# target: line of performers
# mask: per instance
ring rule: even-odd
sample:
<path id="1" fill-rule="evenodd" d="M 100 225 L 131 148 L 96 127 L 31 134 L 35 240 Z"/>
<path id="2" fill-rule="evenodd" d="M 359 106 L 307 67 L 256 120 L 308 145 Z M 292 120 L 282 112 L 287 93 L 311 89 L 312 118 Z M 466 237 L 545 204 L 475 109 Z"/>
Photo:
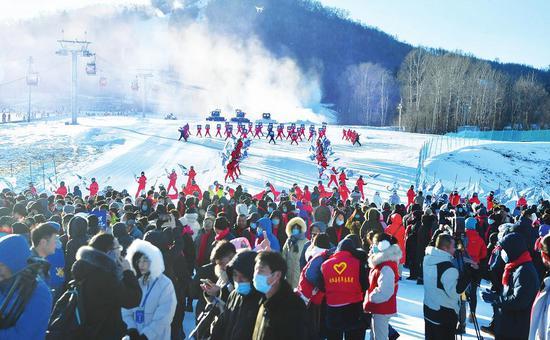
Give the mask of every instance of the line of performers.
<path id="1" fill-rule="evenodd" d="M 247 124 L 239 123 L 235 132 L 233 124 L 226 122 L 224 126 L 220 123 L 216 124 L 216 132 L 213 138 L 223 138 L 226 140 L 233 137 L 239 137 L 244 139 L 249 138 L 253 139 L 255 138 L 260 139 L 264 137 L 271 143 L 276 144 L 276 140 L 290 140 L 292 144 L 298 145 L 298 141 L 301 142 L 306 139 L 306 128 L 304 123 L 298 126 L 295 122 L 289 125 L 279 124 L 276 126 L 272 123 L 268 123 L 266 132 L 264 135 L 264 123 L 258 123 L 254 124 L 251 122 Z M 317 138 L 323 138 L 326 134 L 326 125 L 325 123 L 317 129 L 314 125 L 310 125 L 307 141 L 311 141 Z M 203 125 L 199 124 L 196 127 L 196 132 L 195 136 L 200 138 L 207 137 L 212 138 L 211 131 L 211 124 L 204 124 L 204 136 L 203 133 Z M 186 142 L 191 134 L 189 124 L 185 124 L 184 126 L 179 128 L 180 136 L 179 141 L 183 138 Z"/>
<path id="2" fill-rule="evenodd" d="M 361 146 L 360 139 L 359 141 L 360 135 L 356 130 L 347 129 L 343 129 L 343 133 L 342 140 L 346 140 L 350 142 L 354 145 L 359 144 L 357 145 Z"/>

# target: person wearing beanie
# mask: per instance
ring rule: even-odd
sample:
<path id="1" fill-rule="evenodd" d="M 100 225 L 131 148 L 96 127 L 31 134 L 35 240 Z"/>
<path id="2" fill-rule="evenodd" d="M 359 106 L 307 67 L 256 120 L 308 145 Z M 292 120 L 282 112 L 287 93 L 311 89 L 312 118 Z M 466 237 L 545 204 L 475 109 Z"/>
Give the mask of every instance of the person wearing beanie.
<path id="1" fill-rule="evenodd" d="M 466 248 L 467 253 L 471 259 L 476 265 L 480 266 L 482 262 L 487 256 L 487 246 L 485 242 L 478 232 L 478 221 L 475 217 L 470 217 L 465 220 Z M 481 270 L 472 268 L 471 270 L 472 282 L 466 292 L 470 299 L 470 321 L 473 317 L 472 314 L 475 314 L 477 303 L 477 288 L 481 280 Z"/>
<path id="2" fill-rule="evenodd" d="M 286 224 L 286 233 L 288 237 L 282 249 L 281 253 L 287 264 L 287 271 L 286 278 L 291 287 L 295 289 L 298 285 L 301 271 L 300 263 L 300 259 L 306 240 L 305 234 L 307 229 L 305 221 L 299 217 L 294 217 Z"/>
<path id="3" fill-rule="evenodd" d="M 537 288 L 540 282 L 525 241 L 521 234 L 515 232 L 511 232 L 502 238 L 499 243 L 501 248 L 500 255 L 505 264 L 502 280 L 503 290 L 501 294 L 488 290 L 482 291 L 482 299 L 496 307 L 494 330 L 496 339 L 502 338 L 519 339 L 527 339 L 529 334 L 529 328 L 531 307 L 536 296 L 537 292 Z"/>
<path id="4" fill-rule="evenodd" d="M 308 257 L 306 254 L 308 250 L 312 245 L 314 239 L 317 235 L 322 233 L 328 237 L 326 233 L 327 225 L 323 222 L 315 222 L 310 225 L 309 230 L 306 234 L 306 237 L 310 237 L 305 243 L 300 256 L 300 271 L 304 268 L 308 261 Z M 330 246 L 330 240 L 329 243 L 327 250 Z"/>
<path id="5" fill-rule="evenodd" d="M 30 298 L 24 307 L 21 314 L 12 325 L 0 328 L 0 339 L 13 340 L 31 339 L 33 340 L 44 339 L 52 309 L 52 296 L 47 286 L 43 280 L 38 277 L 35 288 L 31 292 Z M 24 237 L 20 235 L 9 235 L 0 237 L 0 288 L 0 301 L 5 302 L 6 294 L 17 280 L 13 280 L 13 276 L 18 274 L 27 266 L 27 262 L 31 255 L 28 244 Z M 17 295 L 12 296 L 13 302 L 10 304 L 16 303 Z M 25 281 L 23 276 L 20 277 L 24 279 L 18 283 L 21 284 Z M 4 319 L 10 315 L 2 315 Z M 13 282 L 6 286 L 9 281 Z"/>
<path id="6" fill-rule="evenodd" d="M 17 222 L 13 224 L 12 223 L 12 228 L 13 234 L 21 235 L 25 237 L 25 238 L 29 244 L 29 247 L 31 243 L 30 240 L 30 228 L 26 225 L 23 223 Z"/>
<path id="7" fill-rule="evenodd" d="M 258 225 L 257 221 L 259 220 L 260 216 L 258 213 L 252 213 L 248 215 L 247 222 L 247 228 L 249 239 L 250 246 L 255 245 L 256 237 L 256 230 Z"/>
<path id="8" fill-rule="evenodd" d="M 241 214 L 237 216 L 237 218 L 236 222 L 232 229 L 232 232 L 235 237 L 243 237 L 247 239 L 249 243 L 251 238 L 250 235 L 250 231 L 248 230 L 247 217 L 245 214 Z"/>
<path id="9" fill-rule="evenodd" d="M 531 317 L 529 329 L 529 339 L 537 339 L 546 340 L 550 339 L 550 328 L 548 322 L 550 315 L 550 310 L 548 306 L 550 302 L 549 298 L 550 284 L 550 235 L 545 235 L 541 241 L 541 251 L 542 261 L 546 270 L 546 274 L 535 299 L 531 312 Z"/>
<path id="10" fill-rule="evenodd" d="M 223 312 L 214 323 L 210 340 L 230 340 L 251 339 L 255 324 L 259 306 L 259 302 L 262 296 L 254 287 L 252 283 L 254 274 L 254 269 L 256 252 L 250 251 L 243 251 L 237 253 L 229 263 L 226 270 L 229 278 L 235 288 L 229 296 Z"/>
<path id="11" fill-rule="evenodd" d="M 382 233 L 374 236 L 370 254 L 368 260 L 368 264 L 370 268 L 369 277 L 370 284 L 365 296 L 363 306 L 364 312 L 372 314 L 371 339 L 388 339 L 389 323 L 390 318 L 397 314 L 397 303 L 396 299 L 399 278 L 398 271 L 398 264 L 402 255 L 396 239 L 390 235 Z"/>
<path id="12" fill-rule="evenodd" d="M 253 340 L 259 340 L 280 339 L 293 340 L 306 339 L 307 330 L 305 305 L 302 299 L 296 295 L 285 279 L 286 269 L 286 264 L 280 253 L 269 251 L 262 251 L 256 256 L 254 269 L 253 284 L 256 290 L 263 294 L 259 307 L 252 337 Z"/>
<path id="13" fill-rule="evenodd" d="M 236 237 L 231 233 L 230 225 L 229 222 L 226 217 L 222 216 L 221 217 L 217 217 L 214 223 L 214 231 L 216 235 L 215 237 L 215 241 L 218 242 L 223 240 L 230 241 Z"/>
<path id="14" fill-rule="evenodd" d="M 0 217 L 9 216 L 13 215 L 12 214 L 12 209 L 10 209 L 6 207 L 0 207 Z"/>
<path id="15" fill-rule="evenodd" d="M 195 238 L 194 243 L 195 243 L 196 263 L 197 269 L 204 265 L 208 264 L 210 255 L 212 251 L 216 235 L 213 229 L 213 227 L 215 220 L 213 217 L 207 216 L 203 221 L 203 225 Z"/>
<path id="16" fill-rule="evenodd" d="M 345 237 L 338 245 L 336 251 L 327 260 L 322 263 L 321 268 L 322 279 L 324 283 L 327 308 L 326 315 L 327 339 L 341 339 L 345 336 L 346 339 L 364 339 L 365 335 L 365 326 L 363 316 L 364 314 L 362 304 L 364 297 L 364 293 L 368 287 L 368 279 L 366 269 L 366 257 L 363 252 L 359 253 L 356 246 L 351 238 Z"/>
<path id="17" fill-rule="evenodd" d="M 360 232 L 360 236 L 363 242 L 367 244 L 369 243 L 368 239 L 368 235 L 372 232 L 376 234 L 377 233 L 383 233 L 384 231 L 383 225 L 380 221 L 381 215 L 380 211 L 376 208 L 369 208 L 366 212 L 365 216 L 366 218 L 361 227 Z"/>
<path id="18" fill-rule="evenodd" d="M 95 332 L 87 338 L 102 339 L 120 339 L 126 334 L 127 326 L 122 319 L 121 308 L 129 309 L 139 306 L 142 300 L 142 292 L 137 278 L 131 267 L 131 263 L 121 256 L 121 246 L 112 234 L 100 233 L 91 238 L 87 246 L 81 247 L 77 253 L 77 259 L 72 268 L 72 277 L 81 283 L 81 296 L 87 326 Z"/>
<path id="19" fill-rule="evenodd" d="M 65 205 L 62 210 L 62 214 L 65 215 L 70 214 L 74 214 L 75 212 L 75 206 L 71 205 L 67 204 L 69 205 Z"/>
<path id="20" fill-rule="evenodd" d="M 0 217 L 0 237 L 3 236 L 8 235 L 13 233 L 12 225 L 16 222 L 15 221 L 11 216 L 4 216 Z"/>
<path id="21" fill-rule="evenodd" d="M 71 218 L 68 225 L 68 240 L 65 251 L 65 273 L 67 278 L 67 282 L 71 281 L 70 271 L 73 265 L 76 260 L 76 254 L 78 250 L 81 246 L 87 245 L 88 238 L 87 236 L 88 222 L 86 218 L 77 215 Z"/>
<path id="22" fill-rule="evenodd" d="M 246 204 L 241 204 L 243 203 L 236 205 L 236 211 L 237 215 L 248 215 L 248 208 Z"/>
<path id="23" fill-rule="evenodd" d="M 13 218 L 18 222 L 24 222 L 25 217 L 27 216 L 27 212 L 25 204 L 20 202 L 21 203 L 16 203 L 13 207 L 12 214 Z"/>
<path id="24" fill-rule="evenodd" d="M 133 237 L 128 234 L 128 227 L 125 223 L 121 222 L 117 222 L 112 228 L 113 232 L 113 236 L 117 239 L 122 248 L 121 254 L 125 257 L 127 249 L 128 248 L 134 239 Z"/>
<path id="25" fill-rule="evenodd" d="M 264 217 L 257 220 L 256 237 L 255 248 L 259 247 L 262 243 L 264 241 L 264 237 L 269 240 L 270 248 L 272 251 L 279 252 L 281 251 L 281 247 L 278 238 L 273 234 L 272 229 L 272 221 L 268 217 Z"/>
<path id="26" fill-rule="evenodd" d="M 350 233 L 349 229 L 345 227 L 345 213 L 341 210 L 335 210 L 333 215 L 332 222 L 326 231 L 329 236 L 330 241 L 333 246 L 337 245 L 342 240 Z"/>

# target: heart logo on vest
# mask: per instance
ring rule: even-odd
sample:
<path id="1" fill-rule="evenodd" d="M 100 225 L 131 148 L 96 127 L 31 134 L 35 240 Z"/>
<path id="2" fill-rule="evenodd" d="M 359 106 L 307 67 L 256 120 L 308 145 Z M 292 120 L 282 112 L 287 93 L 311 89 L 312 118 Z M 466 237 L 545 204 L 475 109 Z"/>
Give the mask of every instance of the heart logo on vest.
<path id="1" fill-rule="evenodd" d="M 339 262 L 341 263 L 335 264 L 333 265 L 333 269 L 340 275 L 345 271 L 347 267 L 347 263 L 343 262 Z"/>

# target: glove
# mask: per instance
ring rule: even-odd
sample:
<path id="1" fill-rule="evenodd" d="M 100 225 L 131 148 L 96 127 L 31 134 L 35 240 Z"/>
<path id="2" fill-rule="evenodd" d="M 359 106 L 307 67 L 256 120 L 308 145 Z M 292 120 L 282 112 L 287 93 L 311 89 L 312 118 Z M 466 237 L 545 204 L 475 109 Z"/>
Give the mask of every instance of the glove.
<path id="1" fill-rule="evenodd" d="M 499 301 L 499 295 L 495 292 L 489 290 L 485 290 L 481 292 L 481 294 L 482 300 L 487 303 L 493 304 L 497 304 Z"/>
<path id="2" fill-rule="evenodd" d="M 137 329 L 133 328 L 129 329 L 128 329 L 126 333 L 129 337 L 131 340 L 138 339 L 139 335 Z"/>

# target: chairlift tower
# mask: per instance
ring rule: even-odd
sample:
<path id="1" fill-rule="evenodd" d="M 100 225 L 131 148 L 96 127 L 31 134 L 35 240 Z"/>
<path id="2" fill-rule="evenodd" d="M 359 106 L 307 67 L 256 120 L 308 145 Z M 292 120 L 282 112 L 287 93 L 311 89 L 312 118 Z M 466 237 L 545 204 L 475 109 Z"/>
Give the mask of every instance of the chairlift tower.
<path id="1" fill-rule="evenodd" d="M 148 91 L 147 83 L 147 79 L 153 77 L 152 71 L 147 69 L 139 69 L 137 75 L 136 73 L 136 78 L 141 78 L 142 80 L 142 118 L 145 118 L 145 110 L 147 102 L 147 89 Z"/>
<path id="2" fill-rule="evenodd" d="M 33 58 L 29 56 L 28 63 L 28 69 L 26 78 L 26 82 L 28 86 L 28 105 L 27 122 L 31 122 L 31 107 L 32 91 L 32 87 L 38 86 L 38 73 L 33 71 Z"/>
<path id="3" fill-rule="evenodd" d="M 87 40 L 72 40 L 60 39 L 62 40 L 57 40 L 60 45 L 60 49 L 55 53 L 62 56 L 71 55 L 72 61 L 72 75 L 71 98 L 71 105 L 72 119 L 71 124 L 77 124 L 78 102 L 78 84 L 77 73 L 78 57 L 80 56 L 88 58 L 96 56 L 90 52 L 88 48 L 91 42 Z M 94 75 L 95 73 L 95 63 L 94 65 Z"/>

